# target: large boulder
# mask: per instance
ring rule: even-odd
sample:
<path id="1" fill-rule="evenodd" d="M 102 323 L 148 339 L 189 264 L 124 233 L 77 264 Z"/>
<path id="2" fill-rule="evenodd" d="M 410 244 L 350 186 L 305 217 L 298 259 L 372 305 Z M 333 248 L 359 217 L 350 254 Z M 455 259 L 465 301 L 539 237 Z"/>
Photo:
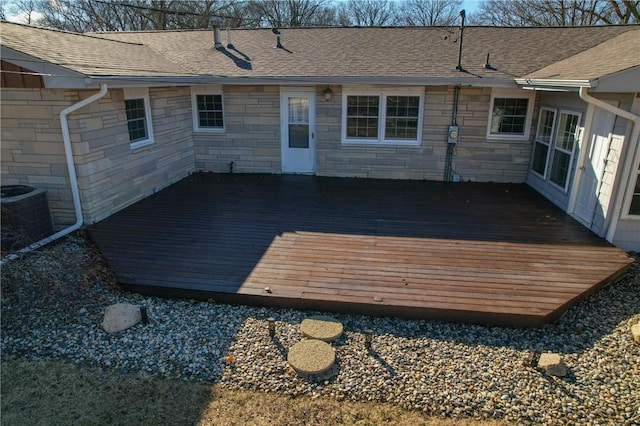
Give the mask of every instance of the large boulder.
<path id="1" fill-rule="evenodd" d="M 102 325 L 104 330 L 109 333 L 113 333 L 125 330 L 137 324 L 142 318 L 141 312 L 139 307 L 128 303 L 120 303 L 118 304 L 111 305 L 106 308 Z"/>
<path id="2" fill-rule="evenodd" d="M 538 368 L 542 369 L 551 375 L 556 376 L 563 377 L 567 375 L 567 368 L 562 358 L 559 354 L 551 353 L 543 353 L 540 357 L 538 364 Z"/>

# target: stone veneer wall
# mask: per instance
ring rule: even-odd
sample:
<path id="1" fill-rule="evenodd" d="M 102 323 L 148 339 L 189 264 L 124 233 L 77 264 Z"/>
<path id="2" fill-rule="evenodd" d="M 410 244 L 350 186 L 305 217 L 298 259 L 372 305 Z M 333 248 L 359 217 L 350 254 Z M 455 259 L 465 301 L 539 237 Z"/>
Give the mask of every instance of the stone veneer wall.
<path id="1" fill-rule="evenodd" d="M 234 161 L 234 171 L 240 173 L 281 173 L 280 138 L 280 86 L 225 86 L 223 90 L 224 102 L 224 117 L 225 129 L 224 133 L 193 133 L 195 164 L 197 170 L 227 173 L 230 167 L 230 163 Z"/>
<path id="2" fill-rule="evenodd" d="M 110 90 L 105 97 L 72 114 L 69 121 L 86 223 L 96 222 L 178 180 L 195 170 L 228 172 L 230 163 L 234 161 L 234 171 L 242 173 L 281 173 L 280 138 L 280 86 L 224 86 L 225 133 L 198 133 L 193 131 L 190 88 L 150 88 L 154 144 L 138 150 L 130 150 L 122 90 Z M 94 91 L 24 89 L 16 90 L 2 89 L 2 184 L 27 184 L 47 189 L 56 228 L 73 223 L 74 218 L 58 114 L 62 109 L 91 95 Z M 447 146 L 446 136 L 452 113 L 454 91 L 452 87 L 426 87 L 422 146 L 414 147 L 362 145 L 350 146 L 341 144 L 341 86 L 332 86 L 333 97 L 326 102 L 321 92 L 325 87 L 317 86 L 316 93 L 317 174 L 327 176 L 351 176 L 373 178 L 425 179 L 442 180 Z M 485 136 L 489 111 L 491 88 L 463 88 L 460 93 L 458 119 L 460 138 L 453 161 L 453 170 L 466 181 L 525 182 L 531 150 L 530 142 L 487 140 Z"/>
<path id="3" fill-rule="evenodd" d="M 59 118 L 59 113 L 65 108 L 79 100 L 77 93 L 60 90 L 28 89 L 4 89 L 0 91 L 3 106 L 0 110 L 1 128 L 1 152 L 0 160 L 2 185 L 26 185 L 38 188 L 46 189 L 49 206 L 53 217 L 54 227 L 60 228 L 75 222 L 75 218 Z"/>
<path id="4" fill-rule="evenodd" d="M 447 143 L 447 130 L 451 122 L 454 93 L 453 87 L 430 87 L 425 89 L 425 107 L 423 125 L 423 140 L 421 146 L 406 146 L 346 145 L 341 143 L 341 103 L 342 91 L 340 86 L 331 86 L 333 93 L 331 101 L 325 101 L 321 86 L 316 88 L 316 173 L 323 176 L 443 180 Z M 280 142 L 280 88 L 276 86 L 252 87 L 226 86 L 224 92 L 225 132 L 217 134 L 194 133 L 194 146 L 197 170 L 228 172 L 230 163 L 234 161 L 234 171 L 252 173 L 281 173 Z M 522 182 L 526 179 L 531 150 L 530 141 L 486 140 L 491 88 L 462 88 L 459 99 L 458 124 L 460 128 L 460 138 L 453 161 L 453 169 L 464 181 Z"/>
<path id="5" fill-rule="evenodd" d="M 190 97 L 188 88 L 161 88 L 150 90 L 154 144 L 135 151 L 130 150 L 122 90 L 110 90 L 105 97 L 70 115 L 69 123 L 85 221 L 92 224 L 184 177 L 194 170 Z M 75 220 L 59 119 L 59 114 L 62 109 L 91 95 L 96 91 L 30 90 L 8 90 L 2 89 L 2 184 L 25 184 L 46 189 L 56 229 L 72 224 Z"/>
<path id="6" fill-rule="evenodd" d="M 82 196 L 85 220 L 90 223 L 97 222 L 126 207 L 185 177 L 194 170 L 190 93 L 188 88 L 153 88 L 149 90 L 154 140 L 154 144 L 135 150 L 130 148 L 123 94 L 123 90 L 110 90 L 108 96 L 72 114 L 70 128 L 76 161 L 78 178 Z"/>

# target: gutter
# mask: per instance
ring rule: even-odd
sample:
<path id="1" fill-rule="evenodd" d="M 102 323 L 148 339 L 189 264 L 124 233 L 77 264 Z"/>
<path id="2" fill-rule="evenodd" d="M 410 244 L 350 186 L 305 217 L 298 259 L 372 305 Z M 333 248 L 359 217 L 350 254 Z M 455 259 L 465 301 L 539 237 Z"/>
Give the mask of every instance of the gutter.
<path id="1" fill-rule="evenodd" d="M 628 192 L 629 186 L 636 182 L 631 182 L 630 169 L 637 159 L 639 153 L 638 142 L 640 135 L 640 116 L 613 106 L 588 94 L 588 87 L 582 86 L 579 91 L 580 98 L 586 102 L 596 107 L 601 108 L 634 123 L 627 145 L 629 151 L 635 147 L 636 152 L 631 155 L 624 155 L 624 162 L 622 168 L 622 180 L 617 188 L 611 219 L 605 236 L 606 240 L 612 243 L 615 236 L 616 229 L 622 213 L 622 205 L 624 197 Z M 622 194 L 619 193 L 622 189 Z"/>
<path id="2" fill-rule="evenodd" d="M 108 84 L 101 84 L 99 92 L 83 100 L 64 109 L 60 113 L 60 120 L 62 128 L 62 133 L 73 201 L 76 217 L 76 221 L 73 225 L 36 242 L 8 256 L 0 261 L 0 267 L 9 261 L 18 258 L 18 255 L 27 253 L 44 246 L 80 228 L 83 224 L 83 217 L 79 189 L 72 148 L 71 139 L 68 122 L 68 115 L 103 97 L 107 92 L 108 88 Z"/>
<path id="3" fill-rule="evenodd" d="M 229 77 L 210 75 L 198 75 L 200 76 L 166 77 L 118 77 L 114 76 L 92 77 L 85 80 L 87 86 L 98 83 L 108 83 L 112 88 L 133 87 L 151 87 L 172 85 L 181 86 L 214 84 L 223 85 L 273 85 L 290 86 L 313 85 L 383 85 L 394 86 L 456 86 L 510 88 L 518 88 L 512 78 L 503 78 L 487 77 L 483 78 L 473 77 L 357 77 L 350 76 L 322 77 L 295 76 L 275 77 Z"/>
<path id="4" fill-rule="evenodd" d="M 554 87 L 559 89 L 562 88 L 580 88 L 584 87 L 591 88 L 595 88 L 597 85 L 597 81 L 587 80 L 558 79 L 542 79 L 520 78 L 514 78 L 515 82 L 519 85 L 524 86 L 528 86 L 527 88 L 542 90 L 543 87 Z"/>

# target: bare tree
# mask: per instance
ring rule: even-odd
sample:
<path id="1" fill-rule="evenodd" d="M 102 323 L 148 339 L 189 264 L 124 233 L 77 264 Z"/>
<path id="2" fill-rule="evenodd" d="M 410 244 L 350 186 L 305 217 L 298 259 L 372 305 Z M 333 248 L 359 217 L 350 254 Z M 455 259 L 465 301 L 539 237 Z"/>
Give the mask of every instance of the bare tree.
<path id="1" fill-rule="evenodd" d="M 388 0 L 349 0 L 348 2 L 341 5 L 338 11 L 338 21 L 341 26 L 377 26 L 394 25 L 398 23 L 398 6 L 394 1 Z"/>
<path id="2" fill-rule="evenodd" d="M 37 12 L 38 4 L 37 0 L 14 0 L 16 1 L 2 2 L 1 6 L 2 8 L 2 12 L 15 16 L 17 16 L 20 22 L 26 24 L 35 24 L 38 16 Z M 6 15 L 3 14 L 2 19 L 6 19 Z"/>
<path id="3" fill-rule="evenodd" d="M 51 27 L 80 32 L 93 31 L 159 30 L 185 28 L 206 28 L 212 16 L 222 16 L 228 25 L 234 24 L 237 26 L 241 20 L 229 14 L 234 12 L 232 0 L 179 1 L 174 0 L 41 0 L 38 3 L 38 10 L 43 16 L 38 23 Z"/>
<path id="4" fill-rule="evenodd" d="M 298 27 L 303 26 L 329 26 L 335 24 L 335 9 L 329 0 L 251 0 L 247 4 L 243 11 L 239 11 L 246 14 L 244 26 Z"/>
<path id="5" fill-rule="evenodd" d="M 481 5 L 480 10 L 476 17 L 475 22 L 491 25 L 502 26 L 575 26 L 636 23 L 640 22 L 640 16 L 639 9 L 640 1 L 622 0 L 486 0 Z"/>
<path id="6" fill-rule="evenodd" d="M 459 20 L 459 12 L 462 8 L 463 0 L 409 0 L 401 4 L 401 13 L 399 18 L 401 25 L 416 26 L 447 26 L 454 25 Z"/>

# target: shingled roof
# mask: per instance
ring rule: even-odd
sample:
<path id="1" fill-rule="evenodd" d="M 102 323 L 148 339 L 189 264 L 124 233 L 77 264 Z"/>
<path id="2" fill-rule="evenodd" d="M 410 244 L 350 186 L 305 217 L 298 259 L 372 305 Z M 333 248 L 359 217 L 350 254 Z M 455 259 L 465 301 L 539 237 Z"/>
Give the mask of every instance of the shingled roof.
<path id="1" fill-rule="evenodd" d="M 282 48 L 276 48 L 276 36 L 268 29 L 235 29 L 231 31 L 234 48 L 214 49 L 212 30 L 120 32 L 81 34 L 3 23 L 1 35 L 2 45 L 31 56 L 94 77 L 188 77 L 200 76 L 222 79 L 246 78 L 301 79 L 343 79 L 347 81 L 361 79 L 489 79 L 512 80 L 551 66 L 604 43 L 633 30 L 638 30 L 639 26 L 612 26 L 557 28 L 541 28 L 469 27 L 465 28 L 462 59 L 463 72 L 457 71 L 459 29 L 443 27 L 299 28 L 280 29 Z M 639 31 L 632 31 L 625 40 L 632 41 Z M 488 54 L 490 67 L 484 67 Z M 223 46 L 228 43 L 223 31 Z M 630 56 L 638 58 L 638 50 Z"/>
<path id="2" fill-rule="evenodd" d="M 599 78 L 632 68 L 640 66 L 640 29 L 636 29 L 617 36 L 589 49 L 536 71 L 524 77 L 534 79 L 554 79 L 561 80 L 584 79 L 590 80 Z"/>

